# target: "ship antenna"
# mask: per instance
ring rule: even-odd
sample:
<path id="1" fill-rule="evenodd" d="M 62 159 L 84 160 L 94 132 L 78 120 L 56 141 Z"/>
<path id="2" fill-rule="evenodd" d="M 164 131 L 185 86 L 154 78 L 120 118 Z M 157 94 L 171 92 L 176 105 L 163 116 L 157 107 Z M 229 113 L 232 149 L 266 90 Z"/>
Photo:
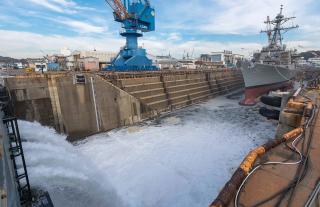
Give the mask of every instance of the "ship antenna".
<path id="1" fill-rule="evenodd" d="M 276 17 L 276 18 L 272 20 L 268 17 L 266 22 L 265 23 L 267 24 L 267 28 L 268 29 L 260 31 L 267 33 L 269 42 L 268 48 L 271 49 L 280 49 L 282 46 L 282 41 L 283 39 L 282 34 L 292 29 L 294 29 L 299 27 L 298 25 L 289 27 L 283 27 L 282 25 L 290 20 L 296 18 L 294 17 L 284 17 L 283 12 L 283 6 L 282 4 L 280 8 L 280 12 Z M 271 28 L 271 25 L 274 25 L 274 28 Z M 280 32 L 283 31 L 282 33 Z"/>
<path id="2" fill-rule="evenodd" d="M 267 29 L 268 41 L 270 45 L 271 43 L 271 38 L 272 34 L 271 25 L 270 18 L 271 17 L 267 16 L 267 21 L 265 22 L 267 25 Z"/>

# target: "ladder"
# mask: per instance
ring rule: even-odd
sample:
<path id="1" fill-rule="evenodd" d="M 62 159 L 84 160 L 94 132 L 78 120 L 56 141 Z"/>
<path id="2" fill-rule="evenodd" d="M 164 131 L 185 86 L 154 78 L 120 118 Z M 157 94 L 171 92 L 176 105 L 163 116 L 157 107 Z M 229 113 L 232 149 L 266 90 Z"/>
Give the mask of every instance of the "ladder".
<path id="1" fill-rule="evenodd" d="M 10 157 L 12 161 L 14 169 L 16 182 L 19 195 L 20 195 L 20 201 L 21 205 L 25 205 L 26 206 L 31 205 L 32 199 L 31 190 L 26 166 L 25 159 L 22 146 L 22 143 L 19 131 L 17 119 L 14 117 L 8 117 L 10 118 L 5 118 L 4 117 L 3 122 L 7 130 L 8 135 L 9 139 L 9 147 Z"/>

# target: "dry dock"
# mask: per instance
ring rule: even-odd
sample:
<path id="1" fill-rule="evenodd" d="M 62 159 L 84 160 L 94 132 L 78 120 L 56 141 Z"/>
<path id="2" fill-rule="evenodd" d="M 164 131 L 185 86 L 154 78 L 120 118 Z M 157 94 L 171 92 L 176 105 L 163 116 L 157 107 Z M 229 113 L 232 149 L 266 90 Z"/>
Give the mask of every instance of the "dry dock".
<path id="1" fill-rule="evenodd" d="M 136 123 L 156 116 L 163 112 L 166 112 L 181 108 L 207 99 L 243 88 L 244 86 L 242 75 L 240 70 L 225 69 L 213 69 L 211 70 L 185 70 L 165 71 L 143 72 L 120 72 L 110 73 L 106 72 L 92 73 L 67 73 L 21 76 L 10 77 L 5 79 L 5 85 L 8 89 L 14 107 L 14 114 L 20 119 L 30 121 L 37 121 L 46 126 L 52 126 L 59 132 L 69 135 L 69 139 L 76 139 L 93 134 Z"/>
<path id="2" fill-rule="evenodd" d="M 276 138 L 250 152 L 210 206 L 212 207 L 233 206 L 288 206 L 292 207 L 309 206 L 320 206 L 319 193 L 320 165 L 320 114 L 318 111 L 320 100 L 319 80 L 317 80 L 317 86 L 306 90 L 302 90 L 298 96 L 291 99 L 281 113 Z"/>

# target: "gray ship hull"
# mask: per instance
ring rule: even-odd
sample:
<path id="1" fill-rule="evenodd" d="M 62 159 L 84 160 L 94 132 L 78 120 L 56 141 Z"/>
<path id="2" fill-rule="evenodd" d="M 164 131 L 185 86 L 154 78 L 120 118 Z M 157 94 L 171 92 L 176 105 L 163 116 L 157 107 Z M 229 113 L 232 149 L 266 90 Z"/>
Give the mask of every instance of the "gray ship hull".
<path id="1" fill-rule="evenodd" d="M 291 84 L 291 80 L 295 77 L 296 71 L 295 69 L 291 69 L 286 66 L 272 65 L 256 63 L 254 64 L 247 62 L 241 66 L 241 68 L 245 84 L 245 99 L 240 102 L 240 104 L 247 105 L 253 105 L 256 103 L 255 99 L 263 94 L 267 93 L 270 91 L 290 87 Z"/>
<path id="2" fill-rule="evenodd" d="M 292 80 L 297 72 L 293 69 L 290 69 L 284 66 L 271 65 L 265 64 L 261 64 L 257 63 L 253 65 L 246 63 L 248 64 L 244 64 L 241 68 L 246 88 L 253 87 L 268 85 L 276 84 Z"/>

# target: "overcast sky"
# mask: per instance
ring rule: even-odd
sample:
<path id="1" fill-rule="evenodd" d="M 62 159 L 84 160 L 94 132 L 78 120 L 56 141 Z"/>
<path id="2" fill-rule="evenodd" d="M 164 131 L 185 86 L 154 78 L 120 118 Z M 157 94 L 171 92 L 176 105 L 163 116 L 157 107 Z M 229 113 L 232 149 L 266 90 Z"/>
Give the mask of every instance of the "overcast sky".
<path id="1" fill-rule="evenodd" d="M 273 17 L 279 12 L 280 4 L 284 4 L 284 15 L 289 16 L 294 16 L 298 17 L 293 23 L 301 26 L 298 30 L 285 33 L 285 43 L 291 48 L 295 48 L 301 51 L 320 48 L 320 0 L 314 0 L 178 0 L 151 0 L 151 4 L 156 8 L 156 31 L 147 33 L 138 43 L 145 47 L 148 53 L 155 55 L 165 55 L 169 53 L 179 58 L 185 53 L 194 51 L 195 56 L 204 53 L 216 51 L 229 50 L 247 55 L 251 52 L 258 49 L 267 42 L 266 35 L 258 32 L 265 27 L 263 23 L 267 15 Z M 112 11 L 103 0 L 0 0 L 0 55 L 16 57 L 36 57 L 52 53 L 59 53 L 61 48 L 65 47 L 75 50 L 96 50 L 116 52 L 124 45 L 124 38 L 119 35 L 120 24 L 113 21 Z M 290 21 L 289 26 L 293 25 Z"/>

